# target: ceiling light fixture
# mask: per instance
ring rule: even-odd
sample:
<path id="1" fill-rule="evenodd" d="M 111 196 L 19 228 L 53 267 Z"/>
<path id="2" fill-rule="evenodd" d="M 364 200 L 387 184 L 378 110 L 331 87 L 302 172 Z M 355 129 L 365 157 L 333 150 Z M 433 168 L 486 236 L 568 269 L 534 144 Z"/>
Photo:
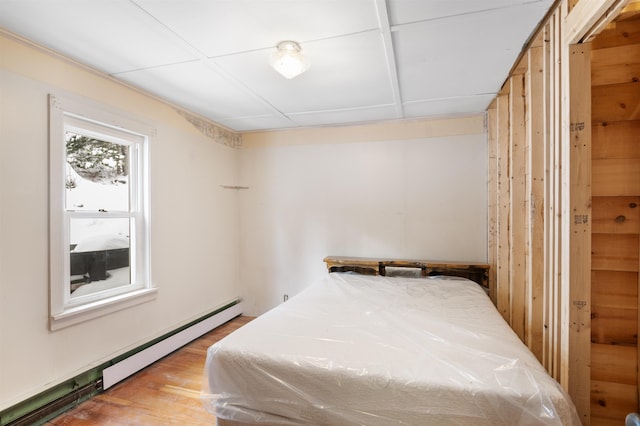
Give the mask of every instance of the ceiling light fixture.
<path id="1" fill-rule="evenodd" d="M 277 51 L 271 54 L 269 58 L 269 62 L 272 67 L 286 78 L 291 79 L 306 71 L 310 66 L 310 62 L 301 52 L 301 47 L 297 42 L 291 41 L 281 41 L 277 46 Z"/>

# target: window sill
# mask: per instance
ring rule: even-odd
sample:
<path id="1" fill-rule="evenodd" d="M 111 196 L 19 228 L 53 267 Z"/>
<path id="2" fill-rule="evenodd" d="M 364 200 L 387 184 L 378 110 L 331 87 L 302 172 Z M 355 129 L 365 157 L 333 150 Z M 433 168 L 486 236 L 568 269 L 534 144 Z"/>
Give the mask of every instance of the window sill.
<path id="1" fill-rule="evenodd" d="M 157 292 L 157 288 L 145 288 L 89 303 L 79 306 L 66 309 L 59 313 L 50 315 L 50 328 L 52 331 L 60 329 L 85 321 L 96 318 L 123 309 L 147 302 L 155 299 Z"/>

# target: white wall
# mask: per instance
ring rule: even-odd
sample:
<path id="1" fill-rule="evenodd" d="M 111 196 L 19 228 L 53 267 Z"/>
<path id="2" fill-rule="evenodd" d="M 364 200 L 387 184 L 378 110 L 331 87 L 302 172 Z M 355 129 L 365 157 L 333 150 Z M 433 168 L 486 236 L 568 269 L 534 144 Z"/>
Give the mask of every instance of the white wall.
<path id="1" fill-rule="evenodd" d="M 487 167 L 486 136 L 482 116 L 456 119 L 424 121 L 315 130 L 268 132 L 244 135 L 244 144 L 240 154 L 239 184 L 250 187 L 239 192 L 240 232 L 240 278 L 246 311 L 250 314 L 260 314 L 282 302 L 284 294 L 293 295 L 326 273 L 322 259 L 327 255 L 340 255 L 487 262 Z"/>
<path id="2" fill-rule="evenodd" d="M 0 389 L 0 411 L 140 344 L 148 341 L 219 307 L 239 295 L 237 275 L 237 193 L 219 187 L 236 184 L 238 151 L 205 137 L 170 106 L 30 46 L 5 37 L 0 33 L 0 200 Z M 154 125 L 158 132 L 150 151 L 151 249 L 151 274 L 159 292 L 155 300 L 77 325 L 53 332 L 48 329 L 49 306 L 48 247 L 48 93 L 67 93 L 84 96 L 109 107 L 128 112 Z"/>

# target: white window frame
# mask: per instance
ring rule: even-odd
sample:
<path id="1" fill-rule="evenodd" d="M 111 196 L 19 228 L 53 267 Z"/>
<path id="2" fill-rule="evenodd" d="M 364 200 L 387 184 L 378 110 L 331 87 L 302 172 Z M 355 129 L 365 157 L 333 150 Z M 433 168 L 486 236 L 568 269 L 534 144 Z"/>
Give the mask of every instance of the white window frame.
<path id="1" fill-rule="evenodd" d="M 155 135 L 155 129 L 141 121 L 132 118 L 127 114 L 99 105 L 82 98 L 65 95 L 49 95 L 49 134 L 50 188 L 49 204 L 50 212 L 50 329 L 55 330 L 104 315 L 154 299 L 158 290 L 153 287 L 150 274 L 149 237 L 148 144 Z M 65 199 L 66 159 L 66 143 L 65 134 L 67 130 L 104 140 L 130 146 L 131 166 L 129 183 L 130 189 L 130 212 L 103 212 L 66 210 Z M 70 288 L 70 224 L 72 218 L 133 218 L 134 228 L 131 233 L 131 284 L 72 298 Z"/>

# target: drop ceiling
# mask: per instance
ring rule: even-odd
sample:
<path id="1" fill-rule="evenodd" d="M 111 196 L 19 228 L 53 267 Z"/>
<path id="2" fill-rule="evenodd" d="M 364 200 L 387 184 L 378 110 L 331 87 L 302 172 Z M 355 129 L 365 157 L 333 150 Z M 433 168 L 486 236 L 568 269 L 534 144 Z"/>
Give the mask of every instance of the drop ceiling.
<path id="1" fill-rule="evenodd" d="M 0 27 L 136 87 L 237 132 L 301 127 L 354 124 L 390 120 L 469 115 L 483 112 L 499 90 L 531 34 L 552 4 L 553 0 L 133 0 L 0 0 Z M 268 57 L 281 40 L 296 40 L 312 64 L 308 71 L 292 80 L 285 79 L 269 66 Z"/>

